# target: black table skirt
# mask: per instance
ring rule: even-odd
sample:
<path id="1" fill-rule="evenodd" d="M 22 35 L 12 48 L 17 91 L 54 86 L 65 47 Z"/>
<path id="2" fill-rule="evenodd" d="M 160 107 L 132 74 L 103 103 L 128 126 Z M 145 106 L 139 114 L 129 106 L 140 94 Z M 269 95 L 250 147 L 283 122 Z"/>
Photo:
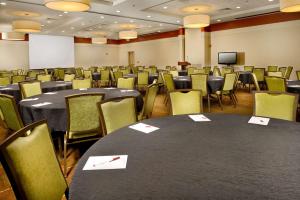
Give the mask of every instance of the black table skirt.
<path id="1" fill-rule="evenodd" d="M 52 92 L 62 90 L 70 89 L 72 88 L 72 84 L 71 82 L 55 81 L 51 81 L 49 82 L 42 82 L 41 85 L 43 94 L 44 93 L 48 92 Z M 14 97 L 17 103 L 22 99 L 21 96 L 20 90 L 18 84 L 11 84 L 11 85 L 0 87 L 0 93 L 10 95 Z"/>
<path id="2" fill-rule="evenodd" d="M 59 91 L 55 94 L 51 95 L 47 94 L 38 95 L 31 98 L 40 98 L 35 101 L 20 101 L 20 108 L 22 117 L 25 124 L 29 124 L 43 119 L 47 119 L 48 124 L 51 130 L 58 131 L 66 131 L 67 121 L 67 117 L 65 100 L 65 96 L 76 94 L 84 93 L 93 92 L 105 93 L 105 99 L 115 98 L 116 97 L 135 96 L 137 105 L 137 111 L 141 111 L 143 106 L 143 99 L 139 92 L 134 90 L 129 92 L 122 92 L 121 89 L 113 89 L 95 88 L 91 88 L 87 90 L 65 90 Z M 45 102 L 50 102 L 54 104 L 38 107 L 38 108 L 31 106 L 38 103 L 42 103 Z"/>
<path id="3" fill-rule="evenodd" d="M 291 80 L 287 81 L 287 90 L 288 92 L 300 94 L 300 80 Z"/>
<path id="4" fill-rule="evenodd" d="M 209 76 L 208 81 L 208 88 L 209 92 L 217 92 L 215 91 L 221 90 L 224 83 L 224 79 L 223 77 L 219 77 Z M 190 89 L 191 87 L 191 78 L 188 76 L 179 76 L 177 77 L 173 77 L 174 82 L 176 90 L 177 89 Z"/>
<path id="5" fill-rule="evenodd" d="M 240 73 L 239 76 L 239 80 L 244 84 L 249 84 L 253 83 L 252 79 L 251 72 L 238 72 Z"/>
<path id="6" fill-rule="evenodd" d="M 151 119 L 143 122 L 147 124 L 157 126 L 159 130 L 150 134 L 146 134 L 127 128 L 121 129 L 99 140 L 82 156 L 77 165 L 70 187 L 70 200 L 94 200 L 98 199 L 113 200 L 119 199 L 126 200 L 139 200 L 144 199 L 167 200 L 182 199 L 186 200 L 203 199 L 220 199 L 224 200 L 241 199 L 279 199 L 300 200 L 300 175 L 299 171 L 300 161 L 300 127 L 298 123 L 271 119 L 268 126 L 248 124 L 249 116 L 214 114 L 207 114 L 212 122 L 194 122 L 187 116 L 179 116 Z M 105 156 L 108 155 L 128 155 L 127 168 L 118 170 L 106 170 L 86 171 L 82 170 L 89 156 Z"/>
<path id="7" fill-rule="evenodd" d="M 149 84 L 153 83 L 154 79 L 158 79 L 158 74 L 150 74 L 149 77 L 148 84 Z M 100 73 L 96 72 L 97 73 L 93 73 L 92 76 L 93 80 L 97 81 L 100 80 L 101 76 Z M 123 76 L 126 78 L 132 77 L 136 78 L 138 77 L 134 74 L 128 74 Z"/>

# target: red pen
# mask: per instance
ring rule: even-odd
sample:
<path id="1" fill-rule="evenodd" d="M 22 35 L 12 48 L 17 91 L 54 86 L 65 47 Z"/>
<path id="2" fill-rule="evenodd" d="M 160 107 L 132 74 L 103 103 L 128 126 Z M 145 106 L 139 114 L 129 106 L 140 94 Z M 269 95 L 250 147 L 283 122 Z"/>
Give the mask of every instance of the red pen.
<path id="1" fill-rule="evenodd" d="M 99 163 L 97 163 L 93 164 L 93 167 L 95 167 L 99 165 L 101 165 L 115 161 L 121 158 L 120 157 L 119 155 L 118 157 L 116 157 L 112 158 L 112 160 Z"/>
<path id="2" fill-rule="evenodd" d="M 112 162 L 116 160 L 120 159 L 120 157 L 114 157 L 113 159 L 108 162 Z"/>

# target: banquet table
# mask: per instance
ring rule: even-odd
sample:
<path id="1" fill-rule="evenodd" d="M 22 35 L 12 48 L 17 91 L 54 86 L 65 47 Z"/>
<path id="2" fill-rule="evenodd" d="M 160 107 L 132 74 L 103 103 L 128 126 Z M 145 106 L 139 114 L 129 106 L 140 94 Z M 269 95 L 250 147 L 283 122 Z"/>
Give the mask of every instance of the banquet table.
<path id="1" fill-rule="evenodd" d="M 292 93 L 296 93 L 300 94 L 300 80 L 287 80 L 287 91 Z"/>
<path id="2" fill-rule="evenodd" d="M 39 99 L 30 101 L 24 100 L 20 101 L 20 109 L 24 124 L 29 124 L 39 120 L 46 119 L 51 130 L 58 131 L 66 131 L 67 121 L 66 105 L 65 100 L 65 96 L 83 93 L 105 93 L 105 100 L 113 98 L 120 97 L 132 96 L 136 97 L 137 111 L 141 111 L 143 104 L 143 99 L 139 92 L 135 90 L 131 90 L 112 88 L 91 88 L 84 90 L 64 90 L 49 94 L 45 93 L 29 98 L 30 99 L 38 98 Z M 36 107 L 34 105 L 41 103 L 46 103 L 44 102 L 48 102 L 52 104 Z"/>
<path id="3" fill-rule="evenodd" d="M 245 71 L 239 71 L 239 80 L 244 84 L 250 84 L 252 83 L 252 79 L 251 72 Z"/>
<path id="4" fill-rule="evenodd" d="M 223 77 L 209 76 L 208 77 L 208 86 L 209 92 L 215 92 L 222 89 L 222 87 L 224 83 L 224 79 Z M 186 89 L 191 88 L 191 80 L 190 76 L 179 76 L 177 77 L 173 77 L 174 82 L 176 90 L 177 89 Z"/>
<path id="5" fill-rule="evenodd" d="M 101 139 L 88 149 L 78 162 L 70 187 L 70 199 L 75 200 L 83 199 L 87 200 L 98 199 L 113 200 L 117 199 L 128 200 L 153 199 L 157 200 L 176 199 L 192 200 L 197 199 L 220 199 L 224 200 L 241 199 L 300 199 L 300 175 L 299 171 L 300 161 L 300 127 L 298 123 L 275 119 L 271 119 L 267 126 L 248 124 L 249 116 L 218 114 L 204 114 L 212 121 L 206 122 L 195 122 L 186 115 L 173 116 L 144 120 L 143 123 L 154 126 L 160 129 L 148 134 L 125 127 L 114 132 Z M 126 169 L 86 170 L 82 169 L 90 156 L 107 156 L 110 155 L 128 155 Z"/>
<path id="6" fill-rule="evenodd" d="M 72 84 L 71 82 L 57 81 L 51 81 L 49 82 L 41 82 L 42 93 L 43 92 L 50 92 L 62 90 L 71 89 L 72 88 Z M 21 93 L 18 84 L 11 84 L 9 85 L 0 87 L 0 93 L 5 94 L 7 94 L 12 96 L 15 98 L 16 102 L 19 102 L 21 99 Z"/>

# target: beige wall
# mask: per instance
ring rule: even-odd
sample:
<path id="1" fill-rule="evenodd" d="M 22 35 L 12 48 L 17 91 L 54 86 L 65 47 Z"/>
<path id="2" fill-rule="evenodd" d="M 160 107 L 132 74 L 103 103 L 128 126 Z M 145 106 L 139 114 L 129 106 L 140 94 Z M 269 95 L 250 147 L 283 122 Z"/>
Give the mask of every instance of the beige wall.
<path id="1" fill-rule="evenodd" d="M 182 37 L 172 37 L 174 38 L 169 38 L 149 41 L 134 43 L 120 45 L 119 54 L 119 61 L 121 65 L 128 65 L 128 51 L 135 51 L 135 65 L 143 65 L 147 66 L 151 65 L 155 65 L 160 68 L 163 68 L 168 65 L 177 66 L 177 62 L 182 58 L 182 52 L 179 50 L 182 45 Z"/>
<path id="2" fill-rule="evenodd" d="M 8 41 L 0 40 L 0 70 L 14 69 L 19 68 L 28 68 L 29 62 L 29 51 L 28 42 L 22 41 Z"/>
<path id="3" fill-rule="evenodd" d="M 211 55 L 212 65 L 217 65 L 218 52 L 225 51 L 236 51 L 245 53 L 245 65 L 253 65 L 257 67 L 265 67 L 269 65 L 288 66 L 294 66 L 294 71 L 300 70 L 300 20 L 293 21 L 252 27 L 251 27 L 228 30 L 213 32 L 211 34 Z M 295 72 L 291 78 L 295 78 Z"/>

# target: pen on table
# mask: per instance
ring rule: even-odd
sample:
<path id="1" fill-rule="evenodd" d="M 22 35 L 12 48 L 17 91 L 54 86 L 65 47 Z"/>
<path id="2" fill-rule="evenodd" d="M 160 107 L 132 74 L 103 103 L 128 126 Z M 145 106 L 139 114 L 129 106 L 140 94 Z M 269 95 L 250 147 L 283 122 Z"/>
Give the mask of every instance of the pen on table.
<path id="1" fill-rule="evenodd" d="M 107 163 L 115 161 L 121 158 L 120 157 L 119 155 L 118 157 L 111 158 L 113 159 L 109 161 L 107 161 L 100 163 L 93 164 L 93 167 L 97 167 L 95 166 L 100 165 Z"/>

